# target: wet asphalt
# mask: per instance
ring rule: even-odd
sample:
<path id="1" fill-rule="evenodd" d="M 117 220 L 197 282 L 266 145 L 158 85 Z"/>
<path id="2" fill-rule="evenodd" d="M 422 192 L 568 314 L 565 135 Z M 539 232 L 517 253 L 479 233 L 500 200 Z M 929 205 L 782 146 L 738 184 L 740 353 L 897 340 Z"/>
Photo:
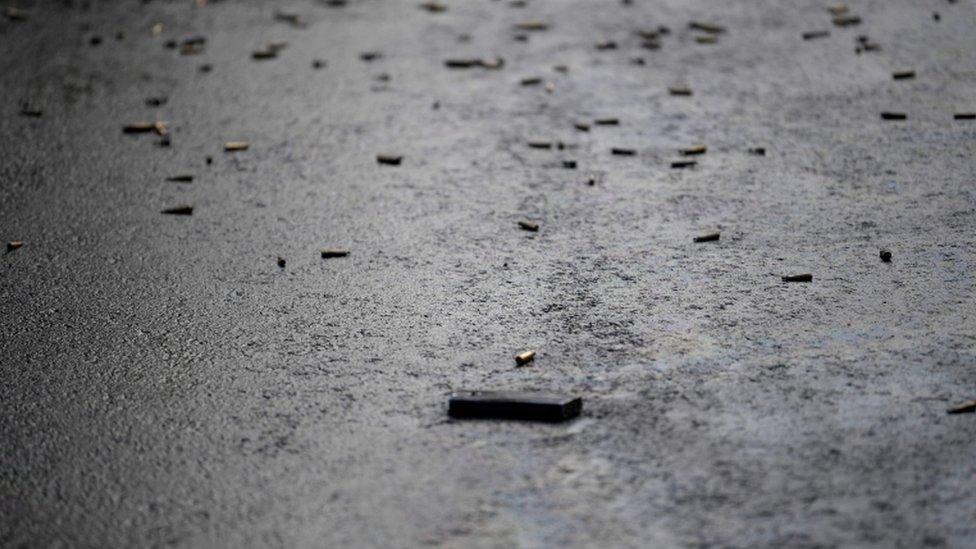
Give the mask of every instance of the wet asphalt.
<path id="1" fill-rule="evenodd" d="M 554 547 L 976 547 L 976 415 L 945 412 L 976 397 L 976 188 L 976 123 L 953 115 L 976 112 L 976 8 L 971 0 L 862 0 L 848 3 L 857 24 L 835 25 L 825 3 L 790 0 L 672 0 L 450 1 L 440 13 L 406 0 L 290 1 L 23 1 L 0 20 L 0 240 L 24 242 L 0 259 L 0 545 L 14 547 Z M 447 395 L 461 389 L 551 391 L 584 397 L 582 417 L 562 424 L 450 420 Z M 139 121 L 165 122 L 166 135 L 122 132 Z M 718 34 L 688 27 L 693 20 L 723 26 Z M 531 348 L 535 361 L 517 368 L 513 356 Z M 377 162 L 378 153 L 403 157 L 397 166 Z M 350 251 L 346 257 L 322 258 L 323 248 Z M 247 150 L 225 152 L 229 141 L 248 141 Z M 681 154 L 696 143 L 708 146 L 704 155 Z M 784 283 L 781 277 L 804 274 L 813 282 Z M 161 214 L 187 205 L 193 215 Z M 692 241 L 718 231 L 718 241 Z"/>

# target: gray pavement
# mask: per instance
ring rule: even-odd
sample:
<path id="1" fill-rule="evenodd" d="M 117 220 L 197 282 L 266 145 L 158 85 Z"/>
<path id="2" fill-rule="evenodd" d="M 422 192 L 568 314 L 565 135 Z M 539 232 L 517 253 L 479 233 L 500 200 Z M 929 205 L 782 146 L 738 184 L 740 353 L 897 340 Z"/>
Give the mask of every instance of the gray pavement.
<path id="1" fill-rule="evenodd" d="M 976 112 L 976 8 L 971 0 L 869 0 L 849 2 L 860 25 L 835 27 L 825 3 L 804 1 L 606 0 L 452 1 L 444 13 L 430 13 L 413 1 L 351 0 L 341 8 L 322 2 L 20 1 L 27 20 L 0 19 L 0 240 L 25 242 L 0 260 L 0 545 L 15 547 L 416 547 L 976 547 L 976 414 L 946 415 L 946 409 L 976 397 L 976 194 L 976 120 L 953 120 L 954 113 Z M 463 388 L 560 391 L 584 396 L 583 417 L 564 424 L 448 420 L 448 393 Z M 168 122 L 170 147 L 154 135 L 123 135 L 122 126 L 141 120 Z M 503 68 L 448 69 L 445 59 L 497 57 Z M 698 43 L 692 19 L 725 25 L 716 45 Z M 682 148 L 699 143 L 709 148 L 691 169 L 671 169 Z M 206 36 L 201 53 L 185 56 L 165 42 Z M 251 53 L 276 40 L 288 42 L 275 59 L 255 61 Z M 633 31 L 668 26 L 654 51 Z M 276 9 L 302 14 L 305 29 L 274 19 Z M 528 348 L 539 351 L 532 365 L 516 369 L 512 356 Z M 162 216 L 161 209 L 192 204 L 193 216 Z M 518 31 L 515 25 L 535 19 L 550 24 L 544 31 Z M 376 153 L 403 155 L 400 166 L 378 165 Z M 607 116 L 619 118 L 618 126 L 573 127 Z M 348 248 L 346 258 L 321 259 L 320 248 Z M 805 272 L 814 282 L 786 284 L 779 277 Z M 223 152 L 231 140 L 249 140 L 247 152 Z M 721 241 L 695 244 L 693 237 L 716 231 Z M 881 111 L 905 112 L 905 121 L 882 121 Z M 537 139 L 565 145 L 546 150 L 526 146 Z M 518 229 L 520 219 L 539 222 L 537 234 Z M 881 48 L 858 53 L 860 34 Z M 915 79 L 893 80 L 892 71 L 915 70 Z M 165 181 L 181 173 L 196 176 L 192 184 Z M 691 97 L 669 95 L 672 86 L 689 86 Z M 635 156 L 612 156 L 611 147 L 634 148 Z M 820 30 L 830 36 L 804 41 L 801 33 Z"/>

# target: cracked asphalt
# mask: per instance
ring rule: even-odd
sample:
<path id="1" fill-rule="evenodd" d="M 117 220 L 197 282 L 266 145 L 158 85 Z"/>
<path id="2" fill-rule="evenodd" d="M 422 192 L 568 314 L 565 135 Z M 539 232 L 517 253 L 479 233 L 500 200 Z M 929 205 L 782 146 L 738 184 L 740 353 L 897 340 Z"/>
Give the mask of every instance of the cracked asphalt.
<path id="1" fill-rule="evenodd" d="M 0 259 L 0 545 L 10 547 L 976 547 L 976 416 L 945 411 L 976 397 L 976 186 L 976 121 L 954 115 L 976 112 L 976 7 L 971 0 L 850 0 L 848 13 L 860 22 L 836 26 L 826 3 L 797 0 L 527 0 L 443 0 L 447 11 L 430 11 L 411 0 L 168 1 L 22 0 L 0 23 L 0 242 L 23 241 Z M 583 396 L 583 416 L 562 424 L 448 420 L 447 397 L 457 389 L 553 391 Z M 123 133 L 124 125 L 166 121 L 167 136 Z M 446 60 L 497 60 L 502 64 L 449 69 Z M 516 369 L 513 355 L 536 349 L 534 362 Z M 725 27 L 717 34 L 688 27 L 693 20 Z M 322 259 L 322 248 L 346 249 L 348 257 Z M 813 274 L 810 283 L 783 283 L 781 276 Z M 160 214 L 183 204 L 194 208 L 190 216 Z M 403 156 L 399 165 L 379 164 L 377 154 Z M 248 141 L 245 151 L 224 152 L 228 141 Z M 682 156 L 681 149 L 706 144 L 703 155 Z M 539 223 L 538 232 L 519 230 L 519 220 Z M 715 232 L 720 240 L 694 244 L 693 238 Z M 883 120 L 881 112 L 904 113 L 905 120 Z M 253 59 L 271 43 L 275 58 Z"/>

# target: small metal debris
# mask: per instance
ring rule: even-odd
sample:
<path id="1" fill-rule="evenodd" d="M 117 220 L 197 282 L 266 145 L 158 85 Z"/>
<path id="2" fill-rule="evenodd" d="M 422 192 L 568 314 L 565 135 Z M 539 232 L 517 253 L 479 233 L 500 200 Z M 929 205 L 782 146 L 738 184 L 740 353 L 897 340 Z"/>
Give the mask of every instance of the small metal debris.
<path id="1" fill-rule="evenodd" d="M 894 112 L 882 112 L 880 117 L 884 120 L 906 120 L 908 116 L 904 113 Z"/>
<path id="2" fill-rule="evenodd" d="M 574 128 L 580 131 L 590 131 L 590 125 L 585 123 L 574 123 Z"/>
<path id="3" fill-rule="evenodd" d="M 576 169 L 577 167 L 577 162 L 574 160 L 563 160 L 562 163 L 563 168 L 570 169 Z"/>
<path id="4" fill-rule="evenodd" d="M 833 15 L 840 15 L 844 14 L 848 12 L 848 7 L 844 4 L 836 4 L 828 7 L 828 11 Z"/>
<path id="5" fill-rule="evenodd" d="M 976 120 L 976 113 L 955 113 L 953 118 L 956 120 Z"/>
<path id="6" fill-rule="evenodd" d="M 751 148 L 747 151 L 751 154 L 759 156 L 765 156 L 766 152 L 766 149 L 762 147 L 754 147 L 756 148 Z"/>
<path id="7" fill-rule="evenodd" d="M 155 132 L 156 134 L 161 136 L 166 135 L 168 131 L 166 123 L 157 121 L 158 122 L 138 122 L 124 126 L 123 129 L 123 133 L 130 134 L 135 134 Z"/>
<path id="8" fill-rule="evenodd" d="M 376 159 L 379 164 L 390 165 L 397 166 L 401 164 L 403 157 L 402 155 L 396 155 L 380 153 L 381 154 L 377 154 Z"/>
<path id="9" fill-rule="evenodd" d="M 947 410 L 947 414 L 955 414 L 972 413 L 976 413 L 976 400 L 972 400 L 959 405 L 954 407 Z"/>
<path id="10" fill-rule="evenodd" d="M 528 31 L 543 31 L 549 29 L 549 24 L 542 21 L 533 20 L 531 21 L 526 21 L 518 23 L 514 26 L 517 30 Z"/>
<path id="11" fill-rule="evenodd" d="M 188 183 L 193 182 L 195 176 L 191 175 L 177 175 L 166 178 L 168 182 L 173 182 Z"/>
<path id="12" fill-rule="evenodd" d="M 171 146 L 171 140 L 169 136 L 164 136 L 156 142 L 157 146 L 165 148 Z"/>
<path id="13" fill-rule="evenodd" d="M 669 90 L 670 95 L 675 96 L 691 96 L 692 92 L 690 88 L 686 87 L 670 87 Z"/>
<path id="14" fill-rule="evenodd" d="M 802 40 L 811 40 L 828 37 L 830 35 L 829 31 L 823 30 L 816 31 L 810 31 L 802 33 Z"/>
<path id="15" fill-rule="evenodd" d="M 616 147 L 611 148 L 611 152 L 613 155 L 624 156 L 632 156 L 637 154 L 635 149 Z"/>
<path id="16" fill-rule="evenodd" d="M 614 125 L 619 125 L 619 118 L 603 118 L 594 120 L 594 125 L 609 126 Z"/>
<path id="17" fill-rule="evenodd" d="M 99 36 L 94 36 L 90 38 L 89 42 L 91 46 L 99 46 L 102 42 L 102 38 Z"/>
<path id="18" fill-rule="evenodd" d="M 211 165 L 213 162 L 213 157 L 209 155 L 208 154 L 205 158 L 205 162 L 207 165 Z"/>
<path id="19" fill-rule="evenodd" d="M 596 42 L 595 46 L 597 50 L 612 50 L 617 49 L 617 42 L 610 40 L 602 40 L 604 41 Z"/>
<path id="20" fill-rule="evenodd" d="M 207 63 L 208 64 L 203 64 L 198 67 L 199 72 L 204 73 L 210 73 L 213 69 L 212 65 Z"/>
<path id="21" fill-rule="evenodd" d="M 376 51 L 365 52 L 361 53 L 359 57 L 363 61 L 368 62 L 380 59 L 383 57 L 383 53 Z"/>
<path id="22" fill-rule="evenodd" d="M 528 350 L 518 354 L 514 358 L 517 366 L 523 366 L 534 360 L 537 351 L 532 350 Z"/>
<path id="23" fill-rule="evenodd" d="M 339 249 L 322 249 L 320 252 L 321 258 L 325 259 L 346 257 L 351 253 L 347 250 Z"/>
<path id="24" fill-rule="evenodd" d="M 184 206 L 179 206 L 162 210 L 161 214 L 176 215 L 184 215 L 188 216 L 193 214 L 193 207 L 188 205 L 182 205 Z"/>
<path id="25" fill-rule="evenodd" d="M 555 85 L 553 82 L 549 81 L 545 83 L 544 88 L 547 93 L 553 93 L 555 90 Z"/>
<path id="26" fill-rule="evenodd" d="M 702 144 L 697 144 L 692 146 L 685 149 L 681 150 L 681 154 L 687 156 L 706 154 L 708 148 Z"/>
<path id="27" fill-rule="evenodd" d="M 245 141 L 232 141 L 224 143 L 224 150 L 227 152 L 235 152 L 244 151 L 249 149 L 249 142 Z"/>
<path id="28" fill-rule="evenodd" d="M 286 264 L 286 260 L 278 255 L 277 260 L 277 264 L 279 268 L 285 268 Z"/>
<path id="29" fill-rule="evenodd" d="M 460 391 L 450 395 L 448 411 L 449 417 L 463 419 L 502 419 L 553 422 L 564 421 L 578 416 L 582 409 L 582 398 L 573 396 L 530 392 L 526 393 L 487 391 Z"/>
<path id="30" fill-rule="evenodd" d="M 552 143 L 547 141 L 531 141 L 526 144 L 531 148 L 540 149 L 552 149 Z"/>
<path id="31" fill-rule="evenodd" d="M 465 59 L 461 58 L 447 59 L 444 63 L 446 67 L 454 69 L 481 68 L 493 70 L 501 69 L 504 65 L 504 60 L 500 57 L 493 59 L 488 59 L 484 58 L 480 59 L 476 58 Z"/>
<path id="32" fill-rule="evenodd" d="M 889 250 L 885 249 L 881 249 L 879 253 L 880 258 L 882 262 L 889 263 L 890 263 L 892 258 L 892 254 Z"/>
<path id="33" fill-rule="evenodd" d="M 711 35 L 707 36 L 699 36 L 695 38 L 696 42 L 700 44 L 716 44 L 718 41 L 717 36 Z"/>
<path id="34" fill-rule="evenodd" d="M 791 283 L 796 282 L 812 282 L 813 278 L 812 274 L 800 274 L 798 275 L 789 275 L 781 277 L 783 282 Z"/>
<path id="35" fill-rule="evenodd" d="M 521 86 L 531 86 L 538 85 L 542 83 L 542 78 L 538 77 L 528 77 L 530 78 L 525 78 L 520 81 Z"/>
<path id="36" fill-rule="evenodd" d="M 671 162 L 670 167 L 674 169 L 684 169 L 693 167 L 697 165 L 697 161 L 689 160 L 683 161 L 677 161 Z"/>
<path id="37" fill-rule="evenodd" d="M 151 107 L 160 107 L 166 104 L 168 100 L 168 98 L 164 96 L 158 97 L 151 97 L 146 99 L 145 102 L 146 106 Z"/>
<path id="38" fill-rule="evenodd" d="M 24 245 L 23 241 L 16 240 L 7 242 L 6 246 L 7 254 L 20 248 Z"/>
<path id="39" fill-rule="evenodd" d="M 554 71 L 566 74 L 569 70 L 567 65 L 557 65 L 553 67 Z"/>
<path id="40" fill-rule="evenodd" d="M 905 70 L 903 71 L 897 71 L 892 73 L 893 80 L 914 79 L 915 77 L 915 70 Z"/>
<path id="41" fill-rule="evenodd" d="M 835 26 L 842 27 L 852 26 L 859 25 L 862 21 L 861 17 L 854 15 L 840 15 L 833 17 L 832 21 Z"/>
<path id="42" fill-rule="evenodd" d="M 442 3 L 438 2 L 434 0 L 428 0 L 421 3 L 420 7 L 425 10 L 432 13 L 441 13 L 447 11 L 448 6 Z"/>
<path id="43" fill-rule="evenodd" d="M 644 58 L 642 57 L 634 57 L 636 58 L 631 58 L 630 62 L 634 65 L 640 66 L 644 66 L 646 63 Z"/>
<path id="44" fill-rule="evenodd" d="M 712 233 L 696 237 L 692 240 L 696 243 L 700 243 L 711 242 L 720 240 L 720 233 L 716 232 L 717 233 Z"/>
<path id="45" fill-rule="evenodd" d="M 691 21 L 688 25 L 690 29 L 709 33 L 714 34 L 719 34 L 725 32 L 725 27 L 716 24 L 698 21 Z"/>
<path id="46" fill-rule="evenodd" d="M 39 109 L 24 105 L 20 111 L 20 115 L 31 118 L 38 118 L 43 115 L 43 111 Z"/>
<path id="47" fill-rule="evenodd" d="M 288 47 L 288 42 L 270 42 L 265 45 L 263 49 L 255 50 L 252 54 L 252 59 L 259 60 L 267 60 L 276 58 L 279 51 L 280 51 Z"/>
<path id="48" fill-rule="evenodd" d="M 540 229 L 538 223 L 530 221 L 519 221 L 518 226 L 523 230 L 531 232 L 536 232 Z"/>
<path id="49" fill-rule="evenodd" d="M 29 15 L 27 11 L 14 7 L 7 7 L 4 12 L 8 20 L 13 21 L 22 22 L 27 20 Z"/>
<path id="50" fill-rule="evenodd" d="M 312 61 L 312 68 L 315 69 L 321 69 L 326 67 L 327 65 L 326 61 L 317 59 Z"/>

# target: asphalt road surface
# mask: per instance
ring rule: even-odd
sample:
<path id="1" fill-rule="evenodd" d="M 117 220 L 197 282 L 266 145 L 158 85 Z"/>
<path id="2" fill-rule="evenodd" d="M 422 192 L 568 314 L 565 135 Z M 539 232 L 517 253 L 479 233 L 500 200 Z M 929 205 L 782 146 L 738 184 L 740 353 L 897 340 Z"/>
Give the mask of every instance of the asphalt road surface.
<path id="1" fill-rule="evenodd" d="M 976 547 L 976 415 L 946 412 L 976 397 L 976 121 L 954 116 L 976 111 L 976 8 L 971 0 L 853 0 L 836 25 L 826 3 L 801 0 L 527 0 L 444 0 L 447 11 L 430 11 L 412 0 L 264 1 L 21 1 L 0 22 L 0 241 L 24 243 L 0 258 L 0 545 L 14 547 L 415 547 Z M 448 419 L 447 396 L 459 388 L 553 391 L 583 396 L 583 416 L 562 424 Z M 124 133 L 125 125 L 163 121 L 158 132 Z M 517 369 L 513 355 L 535 349 L 535 361 Z M 812 283 L 783 283 L 781 276 L 812 274 Z M 322 259 L 322 248 L 346 249 L 347 257 Z M 227 141 L 248 141 L 248 150 L 224 152 Z M 706 144 L 707 153 L 684 157 L 681 149 Z M 399 165 L 379 164 L 380 153 L 403 157 Z M 695 244 L 693 238 L 715 232 L 721 240 Z M 519 220 L 539 223 L 537 233 L 519 229 Z M 193 215 L 161 214 L 185 204 Z M 446 60 L 479 61 L 450 69 Z"/>

